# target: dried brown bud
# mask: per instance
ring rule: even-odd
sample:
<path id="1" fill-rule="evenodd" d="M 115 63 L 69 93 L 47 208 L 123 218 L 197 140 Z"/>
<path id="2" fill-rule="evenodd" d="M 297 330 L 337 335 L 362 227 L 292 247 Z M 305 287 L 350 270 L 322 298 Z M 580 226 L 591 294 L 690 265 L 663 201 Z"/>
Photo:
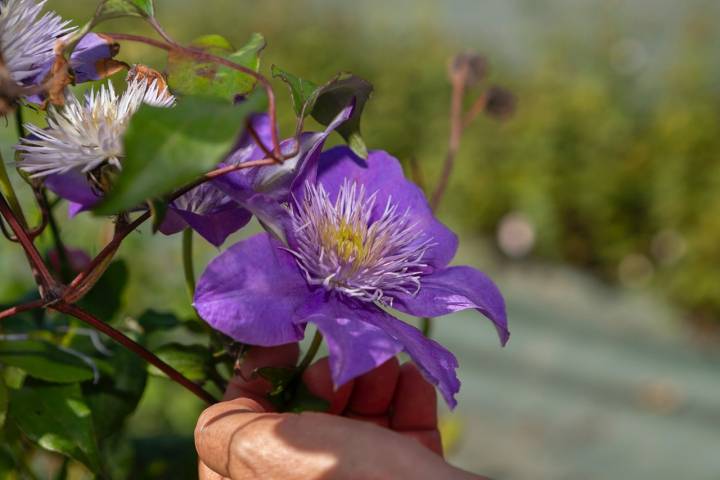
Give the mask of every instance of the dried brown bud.
<path id="1" fill-rule="evenodd" d="M 3 117 L 15 110 L 18 100 L 18 85 L 12 78 L 5 65 L 5 62 L 0 51 L 0 117 Z"/>
<path id="2" fill-rule="evenodd" d="M 145 102 L 151 105 L 160 106 L 168 106 L 168 102 L 170 104 L 174 103 L 174 96 L 170 93 L 166 77 L 160 72 L 147 66 L 138 64 L 133 66 L 129 71 L 126 79 L 128 83 L 137 82 L 143 82 L 151 96 L 146 95 Z"/>
<path id="3" fill-rule="evenodd" d="M 107 78 L 121 71 L 130 69 L 130 67 L 127 63 L 110 58 L 108 58 L 99 60 L 95 63 L 95 67 L 97 72 L 98 77 L 101 79 Z"/>
<path id="4" fill-rule="evenodd" d="M 74 84 L 74 77 L 70 68 L 67 60 L 62 54 L 57 53 L 53 65 L 50 71 L 43 81 L 47 94 L 47 102 L 56 106 L 63 106 L 65 103 L 65 89 L 70 85 Z"/>
<path id="5" fill-rule="evenodd" d="M 464 81 L 466 86 L 472 86 L 476 85 L 486 77 L 488 70 L 487 60 L 484 56 L 469 52 L 464 52 L 455 56 L 450 63 L 449 68 L 449 74 L 452 79 L 457 75 L 465 75 Z"/>
<path id="6" fill-rule="evenodd" d="M 126 80 L 129 83 L 136 81 L 144 81 L 149 87 L 153 82 L 157 82 L 157 86 L 159 91 L 167 90 L 167 81 L 164 75 L 160 72 L 150 67 L 140 64 L 135 64 L 129 71 Z"/>
<path id="7" fill-rule="evenodd" d="M 488 115 L 501 119 L 507 119 L 514 113 L 516 106 L 516 98 L 511 92 L 501 87 L 493 86 L 487 90 L 486 94 L 487 98 L 485 106 L 485 110 Z"/>

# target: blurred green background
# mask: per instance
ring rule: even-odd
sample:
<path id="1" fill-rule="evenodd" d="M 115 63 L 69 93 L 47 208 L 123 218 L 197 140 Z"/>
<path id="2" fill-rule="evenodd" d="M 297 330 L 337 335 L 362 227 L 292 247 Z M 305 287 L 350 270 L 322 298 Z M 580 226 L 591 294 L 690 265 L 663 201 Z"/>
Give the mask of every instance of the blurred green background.
<path id="1" fill-rule="evenodd" d="M 339 71 L 352 71 L 376 85 L 364 117 L 363 132 L 369 147 L 386 149 L 404 161 L 416 158 L 430 186 L 437 178 L 447 146 L 450 91 L 445 70 L 449 57 L 467 49 L 486 55 L 490 65 L 489 83 L 507 87 L 518 97 L 518 109 L 510 120 L 481 119 L 467 130 L 440 216 L 462 235 L 461 260 L 493 273 L 508 299 L 513 338 L 506 350 L 499 349 L 489 325 L 466 314 L 437 321 L 437 337 L 459 355 L 463 384 L 458 411 L 445 419 L 450 458 L 457 465 L 501 479 L 719 479 L 720 399 L 718 341 L 720 319 L 720 64 L 718 60 L 720 3 L 708 0 L 578 0 L 365 0 L 158 0 L 159 19 L 173 37 L 186 42 L 205 33 L 221 33 L 239 46 L 256 30 L 267 38 L 262 71 L 274 64 L 320 83 Z M 138 445 L 162 445 L 165 458 L 141 447 L 137 465 L 147 478 L 193 478 L 191 434 L 200 405 L 180 388 L 160 379 L 154 379 L 129 427 Z M 131 283 L 125 295 L 127 316 L 149 307 L 191 313 L 182 281 L 179 238 L 153 237 L 147 230 L 131 237 L 120 253 L 131 265 Z M 107 222 L 86 215 L 63 224 L 67 242 L 96 253 L 109 233 Z M 15 247 L 0 243 L 4 278 L 0 301 L 31 286 L 31 279 Z M 94 10 L 94 0 L 50 0 L 47 6 L 80 23 Z M 164 68 L 164 58 L 148 49 L 127 44 L 118 58 Z M 286 134 L 292 132 L 292 111 L 283 84 L 277 83 Z M 137 21 L 112 21 L 103 30 L 151 33 Z M 13 128 L 0 125 L 6 156 L 13 138 Z M 204 245 L 197 254 L 201 266 L 217 252 Z"/>

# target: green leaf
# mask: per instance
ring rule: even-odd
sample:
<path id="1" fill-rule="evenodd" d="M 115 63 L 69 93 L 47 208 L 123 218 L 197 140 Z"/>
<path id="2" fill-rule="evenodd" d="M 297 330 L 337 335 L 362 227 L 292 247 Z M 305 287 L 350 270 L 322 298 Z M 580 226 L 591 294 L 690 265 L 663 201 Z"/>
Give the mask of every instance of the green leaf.
<path id="1" fill-rule="evenodd" d="M 355 104 L 352 116 L 336 129 L 340 133 L 354 152 L 362 158 L 367 158 L 367 149 L 360 133 L 360 121 L 366 103 L 373 91 L 373 86 L 368 82 L 354 75 L 342 75 L 323 86 L 318 94 L 312 109 L 312 116 L 323 125 L 329 125 L 341 110 L 354 100 Z"/>
<path id="2" fill-rule="evenodd" d="M 326 400 L 312 394 L 308 388 L 304 383 L 300 383 L 292 399 L 286 409 L 286 411 L 297 413 L 308 411 L 321 412 L 327 412 L 331 404 Z"/>
<path id="3" fill-rule="evenodd" d="M 149 199 L 148 202 L 148 207 L 151 213 L 151 218 L 152 230 L 153 234 L 158 232 L 166 216 L 168 207 L 168 203 L 162 199 Z"/>
<path id="4" fill-rule="evenodd" d="M 175 108 L 162 109 L 146 106 L 133 116 L 125 138 L 125 157 L 122 171 L 113 189 L 95 211 L 100 214 L 107 215 L 127 210 L 142 203 L 147 199 L 164 195 L 196 179 L 217 165 L 230 150 L 246 117 L 251 113 L 262 110 L 266 103 L 266 96 L 255 94 L 239 105 L 217 102 L 207 98 L 191 97 L 183 98 Z"/>
<path id="5" fill-rule="evenodd" d="M 271 383 L 272 389 L 269 393 L 270 396 L 276 396 L 282 393 L 286 386 L 295 378 L 297 370 L 295 368 L 277 367 L 264 367 L 257 369 L 256 373 L 261 377 L 267 380 Z"/>
<path id="6" fill-rule="evenodd" d="M 96 15 L 96 19 L 100 19 L 105 20 L 118 17 L 129 16 L 154 17 L 154 4 L 153 0 L 103 0 L 98 8 Z"/>
<path id="7" fill-rule="evenodd" d="M 237 95 L 245 95 L 252 91 L 256 83 L 256 78 L 246 73 L 215 62 L 199 61 L 179 50 L 173 50 L 169 52 L 167 69 L 169 86 L 174 93 L 189 95 L 216 97 L 226 100 L 231 100 Z M 203 51 L 226 59 L 255 71 L 259 70 L 260 62 L 260 53 L 266 44 L 262 35 L 256 33 L 251 36 L 250 41 L 239 50 L 235 51 L 232 46 L 225 38 L 218 35 L 210 35 L 202 37 L 194 41 L 192 46 Z"/>
<path id="8" fill-rule="evenodd" d="M 108 321 L 115 317 L 122 305 L 122 296 L 127 285 L 129 276 L 129 272 L 126 263 L 122 260 L 116 260 L 111 263 L 96 284 L 84 298 L 79 302 L 79 306 L 88 311 L 97 317 L 104 321 Z"/>
<path id="9" fill-rule="evenodd" d="M 272 389 L 269 393 L 268 397 L 272 404 L 280 411 L 286 411 L 298 413 L 305 411 L 318 411 L 323 412 L 328 410 L 329 406 L 329 402 L 312 394 L 305 384 L 301 380 L 301 376 L 296 368 L 270 367 L 263 367 L 256 370 L 257 374 L 271 383 Z"/>
<path id="10" fill-rule="evenodd" d="M 6 418 L 7 411 L 9 399 L 9 392 L 8 388 L 4 382 L 0 380 L 0 431 L 4 425 Z"/>
<path id="11" fill-rule="evenodd" d="M 23 385 L 27 376 L 27 374 L 23 369 L 16 367 L 5 365 L 2 370 L 2 374 L 4 382 L 8 388 L 15 389 L 20 389 Z"/>
<path id="12" fill-rule="evenodd" d="M 362 158 L 367 158 L 367 149 L 360 132 L 360 121 L 366 103 L 373 91 L 372 85 L 359 77 L 349 74 L 339 74 L 320 87 L 309 81 L 296 76 L 274 65 L 271 70 L 274 77 L 279 78 L 289 86 L 295 112 L 298 117 L 303 117 L 310 114 L 320 123 L 326 126 L 330 124 L 342 109 L 354 101 L 355 105 L 352 116 L 336 129 L 340 133 L 354 152 Z"/>
<path id="13" fill-rule="evenodd" d="M 102 359 L 98 358 L 98 364 L 102 372 L 101 380 L 96 384 L 85 382 L 82 386 L 84 397 L 91 410 L 95 430 L 99 438 L 105 438 L 120 430 L 126 418 L 135 411 L 145 389 L 147 378 L 147 370 L 145 362 L 133 353 L 117 345 L 112 345 L 112 356 Z"/>
<path id="14" fill-rule="evenodd" d="M 312 82 L 296 76 L 272 64 L 271 70 L 272 76 L 280 79 L 287 84 L 290 90 L 293 103 L 293 107 L 297 116 L 304 116 L 310 113 L 312 109 L 311 101 L 312 103 L 319 92 L 318 85 Z M 311 108 L 305 108 L 307 104 Z"/>
<path id="15" fill-rule="evenodd" d="M 210 370 L 212 365 L 212 356 L 207 347 L 200 345 L 185 345 L 177 343 L 169 343 L 155 350 L 155 354 L 167 363 L 176 369 L 193 382 L 205 381 Z M 159 370 L 151 366 L 150 373 L 165 376 Z"/>
<path id="16" fill-rule="evenodd" d="M 148 334 L 160 330 L 167 330 L 178 326 L 182 323 L 174 314 L 166 312 L 159 312 L 151 309 L 146 311 L 138 318 L 138 322 L 143 328 L 145 333 Z"/>
<path id="17" fill-rule="evenodd" d="M 12 366 L 21 369 L 32 377 L 51 382 L 66 383 L 72 383 L 92 379 L 94 375 L 91 367 L 78 357 L 59 349 L 54 345 L 48 342 L 33 340 L 0 342 L 0 364 Z"/>
<path id="18" fill-rule="evenodd" d="M 20 390 L 11 392 L 8 419 L 16 424 L 25 435 L 43 448 L 69 456 L 87 465 L 91 471 L 97 472 L 101 469 L 98 450 L 90 410 L 82 397 L 79 385 L 53 385 L 38 384 L 27 385 Z"/>

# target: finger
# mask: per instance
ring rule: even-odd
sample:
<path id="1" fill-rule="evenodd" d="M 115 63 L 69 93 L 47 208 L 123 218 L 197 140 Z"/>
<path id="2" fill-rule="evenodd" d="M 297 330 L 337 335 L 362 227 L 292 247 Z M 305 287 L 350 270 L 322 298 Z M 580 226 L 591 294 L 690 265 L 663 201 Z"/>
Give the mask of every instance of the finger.
<path id="1" fill-rule="evenodd" d="M 210 407 L 201 414 L 195 429 L 195 445 L 201 463 L 211 471 L 222 477 L 231 477 L 231 463 L 235 463 L 232 456 L 234 439 L 236 435 L 242 434 L 250 424 L 264 418 L 279 418 L 278 414 L 264 413 L 264 407 L 254 400 L 247 398 L 241 398 L 233 400 L 221 402 Z M 215 480 L 212 476 L 208 478 Z"/>
<path id="2" fill-rule="evenodd" d="M 294 343 L 272 347 L 253 347 L 246 353 L 234 375 L 229 382 L 224 396 L 225 400 L 243 397 L 251 398 L 261 403 L 268 410 L 272 410 L 272 405 L 266 400 L 266 394 L 272 389 L 269 381 L 259 376 L 256 372 L 257 368 L 270 367 L 295 367 L 299 354 L 299 345 Z"/>
<path id="3" fill-rule="evenodd" d="M 411 430 L 437 430 L 437 404 L 436 391 L 433 385 L 426 381 L 416 366 L 412 363 L 406 363 L 401 367 L 393 402 L 393 412 L 390 424 L 391 428 L 398 431 Z"/>
<path id="4" fill-rule="evenodd" d="M 199 456 L 208 468 L 220 475 L 237 480 L 268 478 L 281 478 L 285 480 L 305 480 L 314 478 L 416 478 L 420 480 L 442 478 L 470 478 L 474 477 L 452 475 L 451 468 L 436 455 L 427 455 L 427 450 L 406 436 L 368 424 L 333 415 L 312 413 L 294 414 L 255 413 L 256 406 L 246 404 L 251 400 L 239 399 L 211 407 L 202 415 L 195 436 Z"/>
<path id="5" fill-rule="evenodd" d="M 398 432 L 405 436 L 414 439 L 424 446 L 442 457 L 443 455 L 443 450 L 441 436 L 438 430 L 426 430 L 406 431 Z"/>
<path id="6" fill-rule="evenodd" d="M 371 371 L 355 379 L 354 385 L 348 408 L 353 413 L 368 416 L 376 416 L 386 413 L 391 404 L 400 371 L 398 359 L 394 357 Z"/>
<path id="7" fill-rule="evenodd" d="M 390 421 L 387 414 L 372 416 L 361 415 L 352 413 L 348 413 L 345 417 L 355 420 L 357 420 L 373 424 L 383 428 L 389 428 Z"/>
<path id="8" fill-rule="evenodd" d="M 336 390 L 333 384 L 329 367 L 329 359 L 325 357 L 316 362 L 303 372 L 302 380 L 312 394 L 329 402 L 330 406 L 327 412 L 333 414 L 339 414 L 344 411 L 349 401 L 353 388 L 354 382 L 350 381 Z"/>
<path id="9" fill-rule="evenodd" d="M 199 480 L 231 480 L 226 477 L 224 477 L 211 469 L 203 462 L 199 460 L 198 465 L 198 476 Z"/>

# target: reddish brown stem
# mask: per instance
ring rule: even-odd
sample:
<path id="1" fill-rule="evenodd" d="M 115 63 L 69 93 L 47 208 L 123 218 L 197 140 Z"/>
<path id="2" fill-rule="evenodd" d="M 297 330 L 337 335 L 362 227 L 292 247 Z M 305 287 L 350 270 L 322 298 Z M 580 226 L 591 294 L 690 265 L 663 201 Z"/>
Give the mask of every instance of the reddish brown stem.
<path id="1" fill-rule="evenodd" d="M 198 397 L 209 404 L 215 403 L 216 399 L 211 394 L 195 383 L 190 380 L 178 371 L 151 352 L 116 329 L 98 319 L 88 312 L 76 306 L 68 304 L 64 302 L 60 302 L 50 307 L 50 308 L 74 317 L 86 323 L 92 327 L 104 333 L 120 344 L 124 347 L 133 352 L 161 371 L 174 381 L 180 384 L 193 393 Z"/>
<path id="2" fill-rule="evenodd" d="M 34 301 L 19 305 L 14 306 L 0 312 L 0 320 L 2 320 L 27 311 L 43 307 L 46 303 L 43 299 L 39 299 Z"/>
<path id="3" fill-rule="evenodd" d="M 448 149 L 440 179 L 431 198 L 430 205 L 433 210 L 436 210 L 447 188 L 451 174 L 453 170 L 456 156 L 459 149 L 463 131 L 462 104 L 465 91 L 465 85 L 468 72 L 468 68 L 466 64 L 461 70 L 452 75 L 451 80 L 453 89 L 452 92 L 450 122 L 451 128 Z"/>
<path id="4" fill-rule="evenodd" d="M 246 128 L 252 139 L 256 143 L 266 156 L 273 157 L 273 153 L 266 147 L 259 135 L 252 124 L 252 122 L 249 118 L 246 124 Z"/>
<path id="5" fill-rule="evenodd" d="M 177 50 L 197 60 L 220 64 L 232 69 L 242 72 L 255 78 L 258 83 L 260 83 L 266 92 L 268 99 L 268 111 L 271 128 L 271 135 L 273 147 L 273 156 L 278 162 L 283 160 L 280 144 L 277 126 L 277 109 L 275 95 L 271 85 L 268 79 L 254 70 L 218 56 L 193 48 L 184 47 L 175 43 L 167 43 L 138 35 L 115 33 L 104 33 L 115 40 L 123 40 L 142 43 L 168 51 Z"/>
<path id="6" fill-rule="evenodd" d="M 147 211 L 140 216 L 126 227 L 116 232 L 113 238 L 91 262 L 86 269 L 75 277 L 69 285 L 63 300 L 70 301 L 78 301 L 93 285 L 89 285 L 85 288 L 87 279 L 91 278 L 95 270 L 102 264 L 115 254 L 120 244 L 127 236 L 144 222 L 151 217 L 151 213 Z"/>
<path id="7" fill-rule="evenodd" d="M 152 216 L 149 211 L 144 213 L 124 228 L 118 231 L 113 238 L 91 262 L 86 269 L 75 277 L 68 288 L 64 300 L 71 302 L 77 301 L 92 287 L 92 283 L 88 284 L 87 280 L 93 278 L 93 273 L 100 265 L 105 264 L 109 259 L 117 250 L 121 242 L 133 231 Z M 186 186 L 173 193 L 167 200 L 172 201 L 183 195 L 189 191 L 206 182 L 237 170 L 274 164 L 275 160 L 270 158 L 223 167 L 212 171 L 204 175 L 201 179 Z"/>
<path id="8" fill-rule="evenodd" d="M 463 121 L 463 128 L 467 128 L 477 117 L 480 114 L 484 111 L 487 105 L 488 97 L 487 93 L 481 93 L 475 101 L 471 107 L 466 114 Z"/>
<path id="9" fill-rule="evenodd" d="M 258 167 L 272 165 L 278 162 L 273 158 L 264 158 L 266 159 L 255 160 L 223 167 L 212 171 L 206 174 L 200 179 L 182 188 L 174 193 L 169 199 L 169 201 L 174 200 L 202 184 L 232 172 L 248 168 Z"/>
<path id="10" fill-rule="evenodd" d="M 42 294 L 57 290 L 58 286 L 57 282 L 49 271 L 36 247 L 33 243 L 27 232 L 22 226 L 7 202 L 4 196 L 0 193 L 0 212 L 9 225 L 26 254 L 30 263 L 34 273 L 37 277 Z"/>

